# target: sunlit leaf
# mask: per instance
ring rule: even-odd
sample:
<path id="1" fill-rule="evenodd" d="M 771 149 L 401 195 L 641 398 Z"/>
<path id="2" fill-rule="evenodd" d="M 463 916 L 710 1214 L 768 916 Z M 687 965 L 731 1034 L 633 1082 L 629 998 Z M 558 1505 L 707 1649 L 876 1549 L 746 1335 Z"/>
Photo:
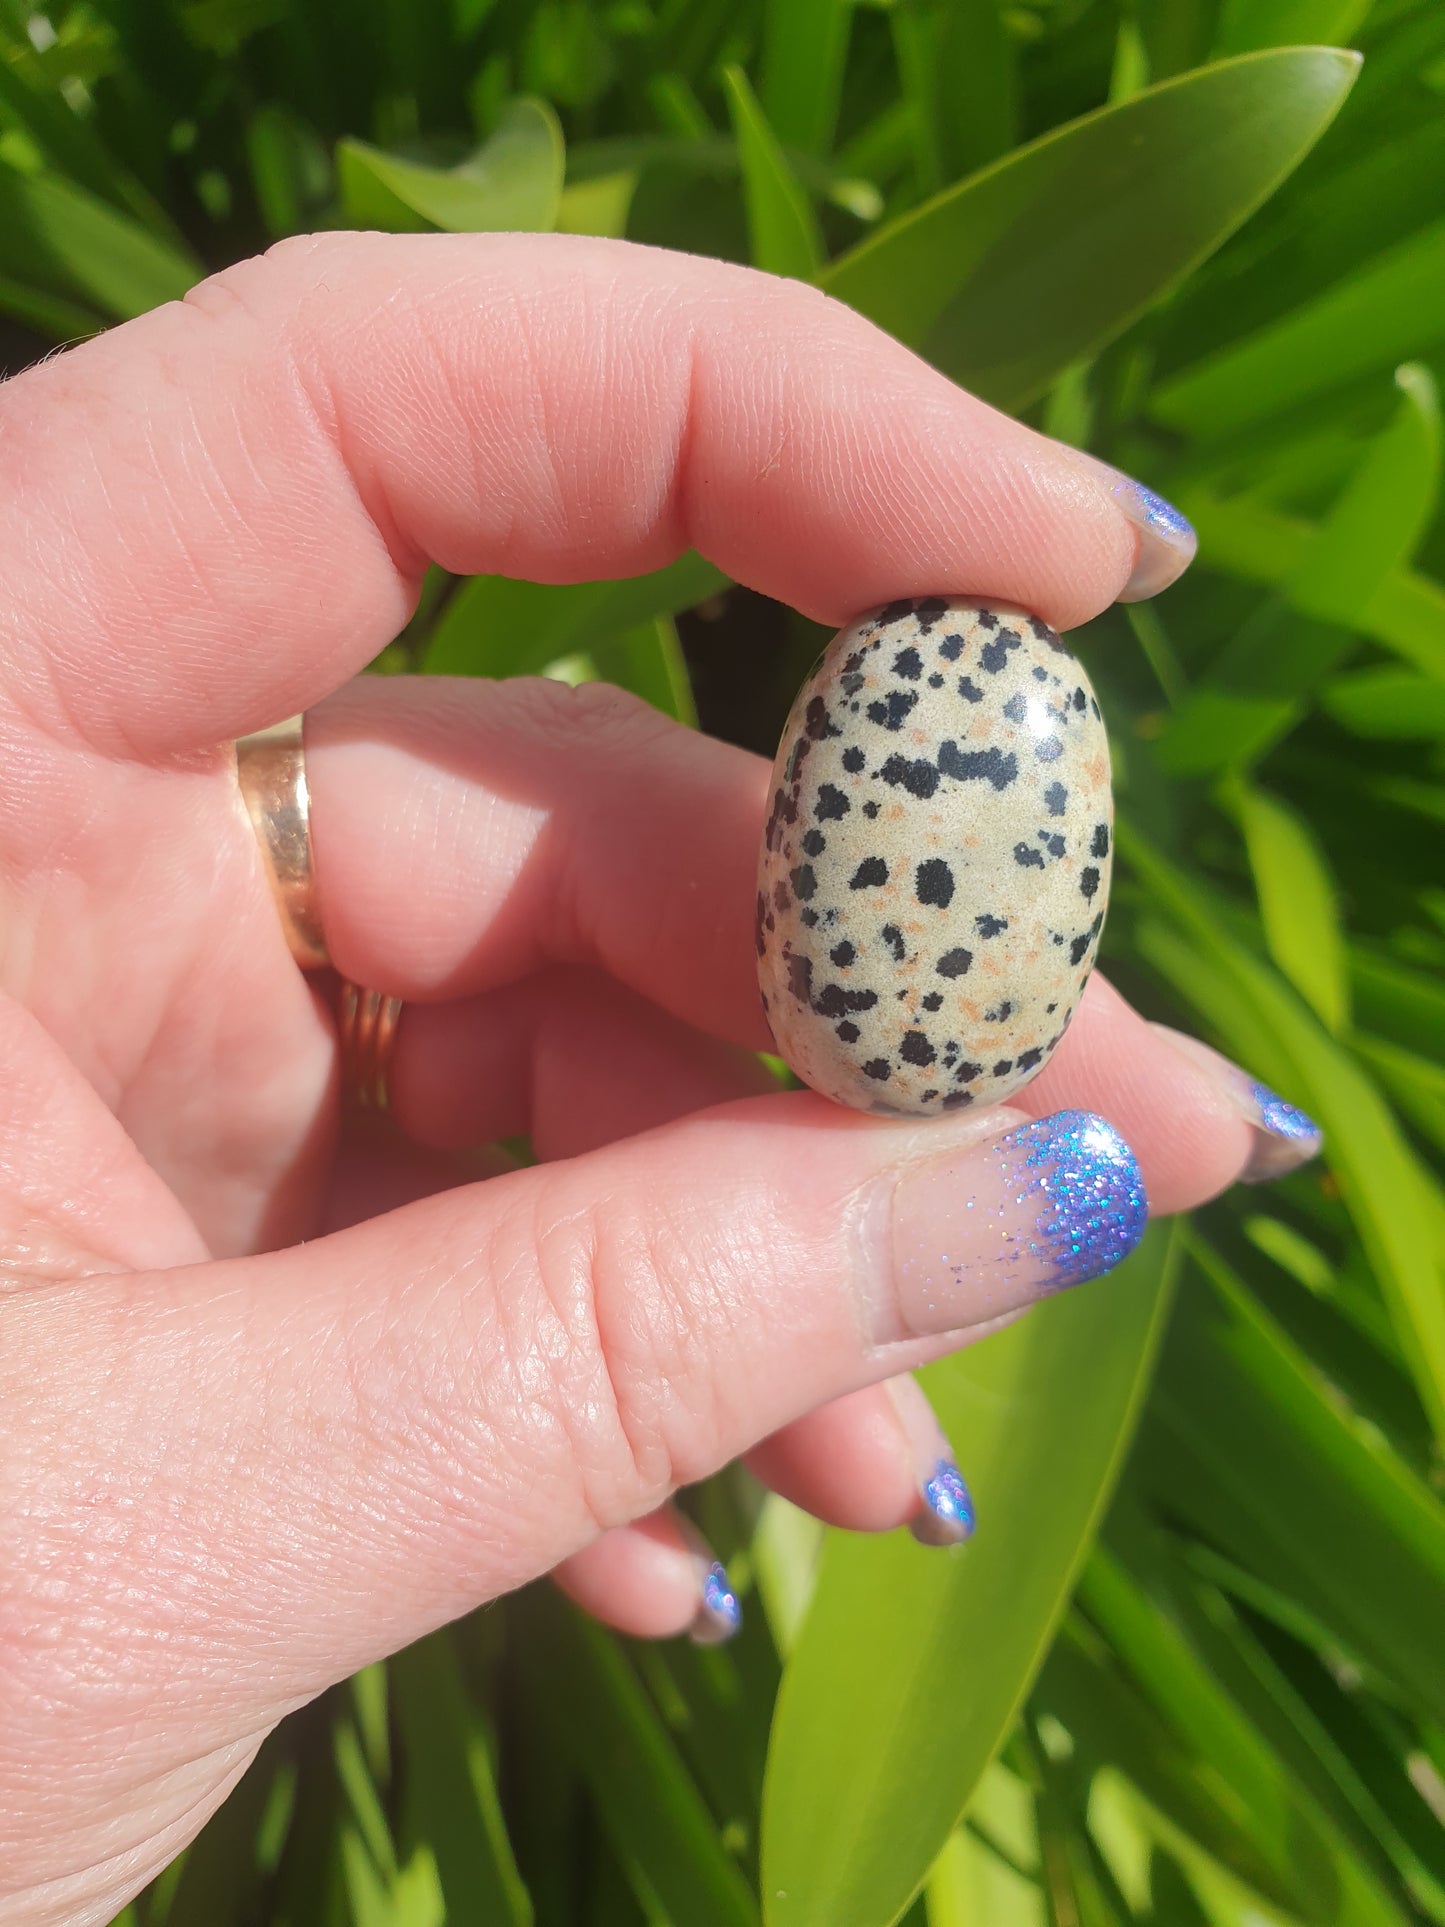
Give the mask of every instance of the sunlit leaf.
<path id="1" fill-rule="evenodd" d="M 723 74 L 741 164 L 753 264 L 766 271 L 806 279 L 814 275 L 822 258 L 822 244 L 811 205 L 760 108 L 742 69 L 732 65 Z"/>
<path id="2" fill-rule="evenodd" d="M 1250 785 L 1241 785 L 1234 798 L 1253 873 L 1267 945 L 1274 960 L 1332 1032 L 1342 1030 L 1349 1019 L 1349 993 L 1336 887 L 1322 849 L 1305 819 L 1277 798 Z"/>
<path id="3" fill-rule="evenodd" d="M 560 127 L 552 110 L 543 102 L 522 98 L 510 104 L 494 136 L 469 159 L 450 169 L 432 167 L 386 153 L 355 139 L 342 140 L 337 149 L 338 179 L 345 211 L 353 224 L 417 230 L 436 228 L 454 232 L 550 230 L 555 224 L 563 189 L 564 156 Z"/>
<path id="4" fill-rule="evenodd" d="M 183 294 L 203 275 L 198 263 L 131 217 L 57 175 L 23 173 L 0 162 L 0 275 L 67 301 L 83 303 L 112 319 L 126 319 Z"/>

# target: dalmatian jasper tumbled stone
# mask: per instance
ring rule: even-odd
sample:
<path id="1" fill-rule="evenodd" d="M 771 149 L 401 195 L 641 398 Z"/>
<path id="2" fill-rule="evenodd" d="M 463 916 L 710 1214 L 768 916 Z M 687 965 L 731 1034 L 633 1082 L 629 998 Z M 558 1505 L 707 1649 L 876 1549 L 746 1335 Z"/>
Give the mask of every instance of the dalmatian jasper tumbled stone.
<path id="1" fill-rule="evenodd" d="M 1110 889 L 1113 801 L 1106 734 L 1088 676 L 1046 623 L 1009 606 L 931 597 L 897 601 L 839 631 L 801 690 L 782 734 L 760 866 L 756 921 L 760 984 L 777 1051 L 807 1084 L 840 1103 L 876 1113 L 921 1116 L 1004 1101 L 1039 1071 L 1062 1037 L 1093 965 Z"/>

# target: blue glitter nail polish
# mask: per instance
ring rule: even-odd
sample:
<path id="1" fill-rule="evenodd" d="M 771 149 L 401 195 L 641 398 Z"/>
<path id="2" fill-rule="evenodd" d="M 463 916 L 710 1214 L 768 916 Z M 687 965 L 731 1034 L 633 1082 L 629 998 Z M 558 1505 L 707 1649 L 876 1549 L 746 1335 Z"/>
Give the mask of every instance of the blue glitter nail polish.
<path id="1" fill-rule="evenodd" d="M 1259 1126 L 1275 1136 L 1290 1140 L 1321 1139 L 1321 1128 L 1304 1111 L 1289 1103 L 1261 1081 L 1250 1085 L 1250 1097 L 1258 1114 Z"/>
<path id="2" fill-rule="evenodd" d="M 1148 1203 L 1138 1162 L 1120 1134 L 1100 1116 L 1068 1110 L 1020 1127 L 998 1140 L 994 1148 L 1020 1208 L 1036 1207 L 1032 1235 L 1023 1234 L 1028 1256 L 1045 1272 L 1045 1290 L 1061 1289 L 1098 1277 L 1118 1264 L 1138 1244 L 1147 1223 Z"/>
<path id="3" fill-rule="evenodd" d="M 1179 543 L 1191 542 L 1196 539 L 1196 532 L 1185 516 L 1166 499 L 1141 484 L 1134 483 L 1133 488 L 1142 513 L 1142 520 L 1149 527 Z"/>
<path id="4" fill-rule="evenodd" d="M 911 1533 L 922 1545 L 939 1546 L 959 1544 L 971 1537 L 975 1528 L 975 1510 L 970 1492 L 957 1466 L 951 1460 L 939 1458 L 932 1475 L 922 1487 L 923 1508 L 909 1524 Z"/>
<path id="5" fill-rule="evenodd" d="M 694 1643 L 706 1645 L 723 1643 L 736 1635 L 742 1624 L 741 1606 L 722 1563 L 714 1559 L 706 1569 L 702 1581 L 702 1600 L 689 1636 Z"/>

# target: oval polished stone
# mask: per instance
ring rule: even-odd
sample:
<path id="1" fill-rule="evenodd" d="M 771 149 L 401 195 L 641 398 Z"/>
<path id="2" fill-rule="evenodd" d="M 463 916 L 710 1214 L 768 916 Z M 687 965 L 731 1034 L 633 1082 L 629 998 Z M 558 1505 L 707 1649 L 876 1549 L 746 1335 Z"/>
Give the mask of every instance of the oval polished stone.
<path id="1" fill-rule="evenodd" d="M 1092 968 L 1109 895 L 1113 815 L 1107 738 L 1092 687 L 1078 662 L 1043 621 L 1007 606 L 934 596 L 900 601 L 856 620 L 834 638 L 797 697 L 780 743 L 759 874 L 756 938 L 761 991 L 778 1052 L 805 1083 L 841 1104 L 885 1114 L 919 1116 L 1005 1101 L 1040 1070 L 1062 1037 Z"/>

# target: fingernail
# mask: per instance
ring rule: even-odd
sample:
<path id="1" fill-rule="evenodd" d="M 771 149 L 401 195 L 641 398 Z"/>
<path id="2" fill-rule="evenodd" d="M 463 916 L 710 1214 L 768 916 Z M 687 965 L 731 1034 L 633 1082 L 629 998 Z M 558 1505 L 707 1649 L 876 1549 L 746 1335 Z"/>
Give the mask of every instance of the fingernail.
<path id="1" fill-rule="evenodd" d="M 689 1631 L 689 1637 L 694 1644 L 705 1646 L 721 1644 L 731 1639 L 739 1632 L 742 1622 L 741 1606 L 722 1563 L 714 1558 L 709 1561 L 700 1560 L 700 1602 L 697 1614 Z"/>
<path id="2" fill-rule="evenodd" d="M 1024 1124 L 989 1142 L 930 1159 L 906 1172 L 894 1189 L 892 1225 L 895 1297 L 891 1336 L 944 1333 L 984 1323 L 1111 1270 L 1135 1247 L 1146 1228 L 1148 1204 L 1138 1162 L 1120 1134 L 1102 1118 L 1074 1110 Z"/>
<path id="3" fill-rule="evenodd" d="M 1152 1027 L 1205 1070 L 1236 1111 L 1254 1128 L 1254 1149 L 1239 1181 L 1259 1184 L 1285 1175 L 1317 1156 L 1323 1145 L 1323 1131 L 1311 1117 L 1222 1054 L 1200 1040 L 1160 1023 Z"/>
<path id="4" fill-rule="evenodd" d="M 971 1537 L 975 1528 L 975 1510 L 971 1494 L 954 1459 L 952 1445 L 944 1433 L 921 1386 L 910 1374 L 884 1381 L 884 1387 L 897 1411 L 919 1494 L 919 1508 L 908 1523 L 910 1533 L 921 1544 L 937 1547 L 956 1545 Z"/>
<path id="5" fill-rule="evenodd" d="M 1174 582 L 1192 562 L 1199 542 L 1195 531 L 1184 515 L 1164 498 L 1131 477 L 1095 457 L 1079 452 L 1102 482 L 1121 511 L 1140 531 L 1134 570 L 1120 594 L 1119 601 L 1132 602 L 1150 598 Z"/>

